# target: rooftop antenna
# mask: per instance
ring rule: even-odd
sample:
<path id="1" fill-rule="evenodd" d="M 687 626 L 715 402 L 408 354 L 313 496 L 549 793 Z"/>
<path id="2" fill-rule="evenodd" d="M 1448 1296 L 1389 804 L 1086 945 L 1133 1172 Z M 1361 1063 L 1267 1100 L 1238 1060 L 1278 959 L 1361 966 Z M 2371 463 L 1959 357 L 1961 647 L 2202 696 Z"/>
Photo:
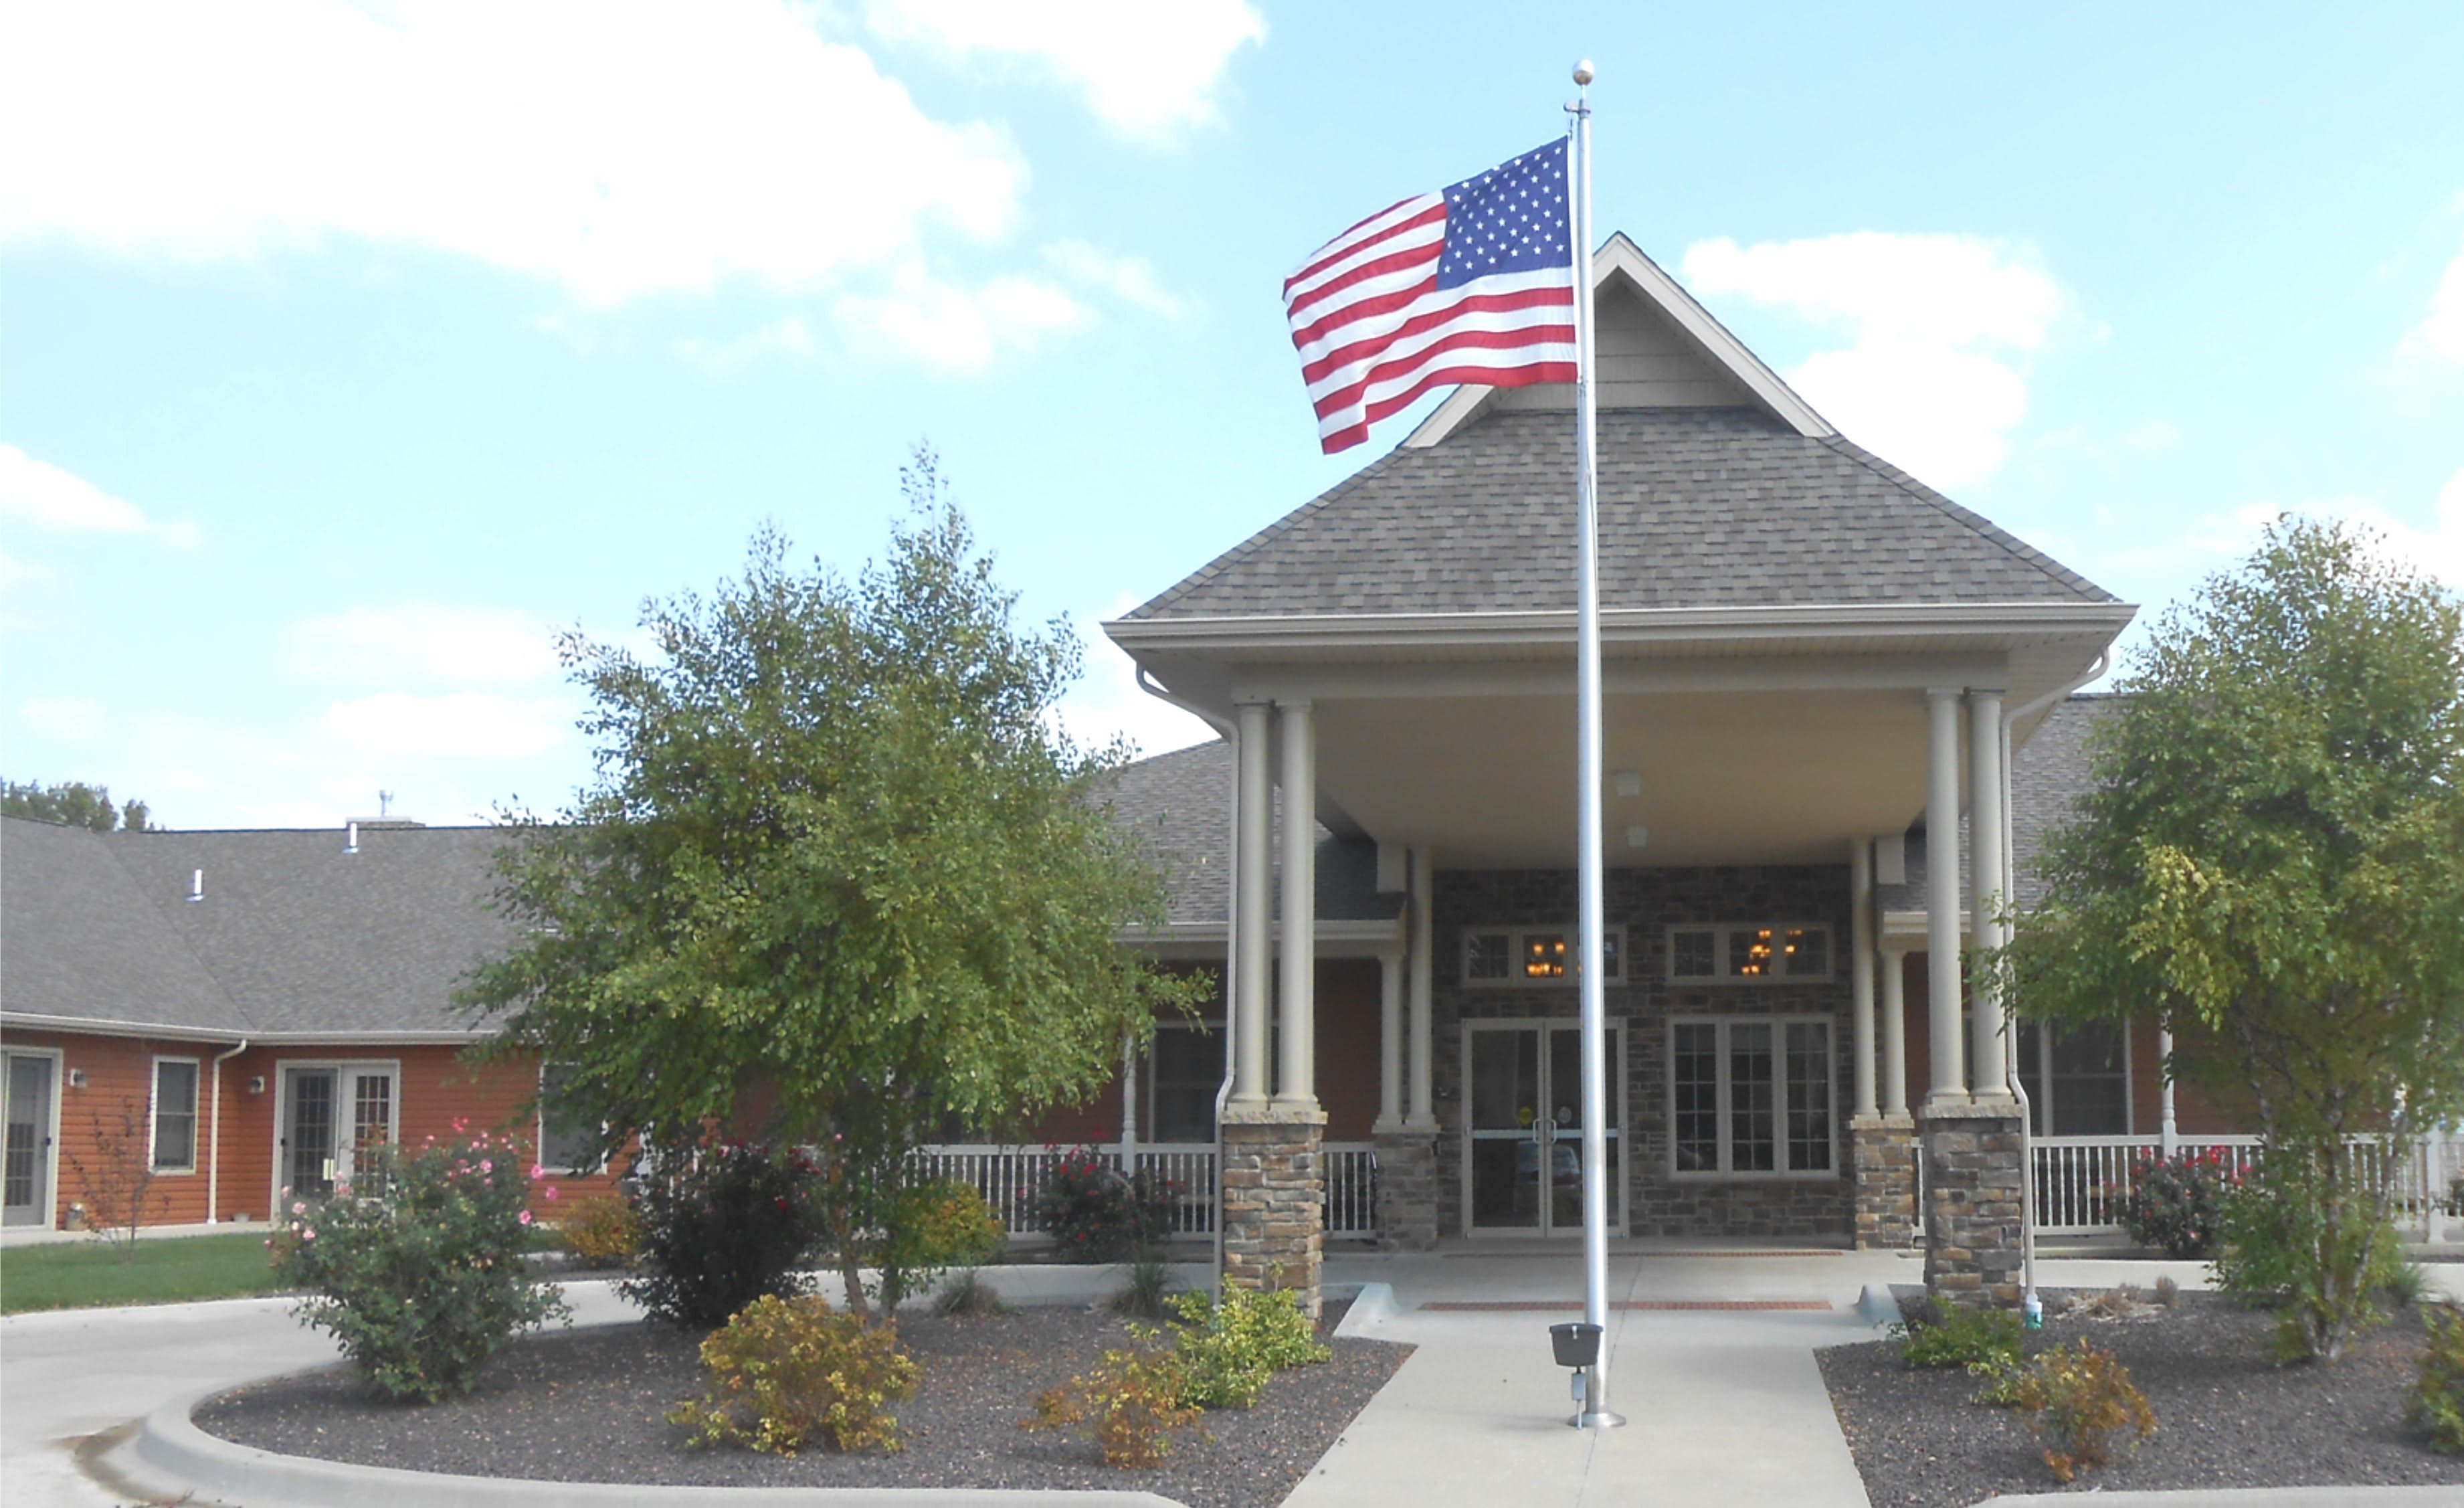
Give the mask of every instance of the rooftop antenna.
<path id="1" fill-rule="evenodd" d="M 378 793 L 380 800 L 380 819 L 389 816 L 390 801 L 394 798 L 395 793 L 388 790 L 380 790 Z"/>

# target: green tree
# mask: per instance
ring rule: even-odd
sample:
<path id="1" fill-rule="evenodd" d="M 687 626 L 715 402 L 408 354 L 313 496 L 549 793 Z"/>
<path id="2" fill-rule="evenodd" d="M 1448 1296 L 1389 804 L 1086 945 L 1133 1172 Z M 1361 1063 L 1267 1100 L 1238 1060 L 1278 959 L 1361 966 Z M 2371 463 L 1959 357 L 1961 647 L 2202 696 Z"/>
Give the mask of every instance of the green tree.
<path id="1" fill-rule="evenodd" d="M 149 829 L 148 807 L 143 801 L 131 800 L 122 807 L 114 807 L 107 787 L 74 781 L 47 784 L 32 781 L 0 780 L 0 814 L 103 832 L 116 830 L 142 831 Z"/>
<path id="2" fill-rule="evenodd" d="M 2047 846 L 2045 904 L 2019 918 L 2006 963 L 2018 1009 L 2040 1019 L 2157 1016 L 2180 1033 L 2172 1073 L 2249 1106 L 2267 1141 L 2262 1188 L 2292 1348 L 2328 1362 L 2373 1314 L 2374 1282 L 2389 1249 L 2392 1156 L 2355 1155 L 2354 1139 L 2382 1139 L 2391 1152 L 2455 1112 L 2464 1085 L 2464 618 L 2453 594 L 2383 556 L 2374 539 L 2343 527 L 2286 518 L 2272 526 L 2254 557 L 2164 617 L 2120 688 L 2129 699 L 2094 739 L 2095 787 L 2078 820 Z"/>
<path id="3" fill-rule="evenodd" d="M 500 865 L 499 903 L 529 941 L 478 973 L 465 1002 L 502 1022 L 503 1040 L 570 1065 L 559 1092 L 585 1119 L 605 1121 L 610 1147 L 638 1132 L 676 1147 L 715 1126 L 742 1126 L 757 1088 L 769 1104 L 767 1134 L 814 1147 L 851 1307 L 867 1312 L 856 1271 L 865 1253 L 895 1252 L 908 1155 L 950 1124 L 1002 1127 L 1097 1091 L 1115 1067 L 1124 1035 L 1144 1038 L 1159 1003 L 1186 1004 L 1191 989 L 1114 945 L 1121 927 L 1161 919 L 1161 881 L 1091 798 L 1124 750 L 1081 751 L 1055 728 L 1054 706 L 1078 670 L 1078 645 L 1063 621 L 1023 633 L 924 449 L 901 474 L 911 510 L 888 559 L 848 582 L 819 566 L 796 573 L 777 534 L 757 534 L 744 575 L 714 594 L 645 604 L 654 658 L 568 635 L 563 661 L 591 697 L 598 776 L 558 822 L 517 817 Z"/>

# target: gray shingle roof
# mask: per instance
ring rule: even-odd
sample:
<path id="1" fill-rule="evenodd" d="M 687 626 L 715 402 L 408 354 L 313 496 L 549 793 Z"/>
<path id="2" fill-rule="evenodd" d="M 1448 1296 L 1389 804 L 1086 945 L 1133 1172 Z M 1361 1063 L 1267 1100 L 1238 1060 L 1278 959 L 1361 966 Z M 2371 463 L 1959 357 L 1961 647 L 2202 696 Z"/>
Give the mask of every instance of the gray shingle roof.
<path id="1" fill-rule="evenodd" d="M 1138 835 L 1150 858 L 1167 876 L 1167 923 L 1176 926 L 1222 927 L 1228 908 L 1231 750 L 1221 740 L 1134 762 L 1118 771 L 1104 797 L 1117 824 Z M 1339 838 L 1321 825 L 1316 830 L 1316 913 L 1320 920 L 1383 921 L 1399 915 L 1403 897 L 1375 889 L 1375 845 L 1370 841 Z"/>
<path id="2" fill-rule="evenodd" d="M 11 820 L 0 863 L 5 882 L 7 968 L 0 974 L 0 1008 L 12 1013 L 263 1033 L 387 1034 L 469 1031 L 470 1023 L 451 1008 L 451 994 L 477 962 L 511 946 L 515 931 L 494 913 L 491 856 L 504 835 L 495 828 L 362 828 L 359 854 L 344 855 L 341 831 L 213 831 L 99 835 Z M 205 900 L 186 902 L 194 870 L 204 869 Z M 144 978 L 130 978 L 121 958 L 151 961 Z"/>
<path id="3" fill-rule="evenodd" d="M 1598 415 L 1602 605 L 1612 608 L 2117 601 L 2110 594 L 1842 437 L 1806 438 L 1754 409 L 1617 409 Z M 1285 615 L 1573 610 L 1573 426 L 1562 412 L 1491 413 L 1433 448 L 1397 448 L 1132 612 L 1133 620 Z"/>

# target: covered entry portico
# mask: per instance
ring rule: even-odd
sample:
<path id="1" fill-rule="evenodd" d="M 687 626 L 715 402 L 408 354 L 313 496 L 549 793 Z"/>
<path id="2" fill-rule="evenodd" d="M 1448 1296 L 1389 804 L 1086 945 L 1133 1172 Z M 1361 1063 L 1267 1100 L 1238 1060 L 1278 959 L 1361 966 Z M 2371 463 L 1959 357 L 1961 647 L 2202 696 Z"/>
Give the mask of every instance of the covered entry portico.
<path id="1" fill-rule="evenodd" d="M 1621 238 L 1600 253 L 1602 580 L 1611 1016 L 1618 1023 L 1620 1223 L 1638 1235 L 1887 1235 L 1891 1189 L 1906 1190 L 1913 1120 L 1890 1094 L 1903 1018 L 1879 967 L 1874 885 L 1897 880 L 1909 842 L 1925 855 L 1926 1093 L 1915 1108 L 1948 1128 L 1934 1196 L 1957 1192 L 1992 1121 L 2008 1120 L 1998 1006 L 1988 992 L 1963 1023 L 1959 956 L 1999 895 L 2005 742 L 2024 744 L 2046 705 L 2095 666 L 2133 610 L 1837 435 Z M 1402 950 L 1387 954 L 1377 1126 L 1381 1239 L 1397 1248 L 1498 1226 L 1547 1233 L 1559 1158 L 1547 1023 L 1573 1020 L 1574 760 L 1572 436 L 1562 389 L 1456 393 L 1404 446 L 1107 629 L 1157 686 L 1224 729 L 1236 751 L 1229 939 L 1234 1072 L 1225 1127 L 1225 1261 L 1235 1279 L 1313 1281 L 1319 1240 L 1308 1190 L 1321 1124 L 1312 1011 L 1317 828 L 1375 854 L 1378 888 L 1401 901 Z M 1935 1248 L 1973 1252 L 1971 1204 L 1998 1224 L 1999 1197 L 1983 1191 L 1944 1204 L 1963 1228 Z"/>

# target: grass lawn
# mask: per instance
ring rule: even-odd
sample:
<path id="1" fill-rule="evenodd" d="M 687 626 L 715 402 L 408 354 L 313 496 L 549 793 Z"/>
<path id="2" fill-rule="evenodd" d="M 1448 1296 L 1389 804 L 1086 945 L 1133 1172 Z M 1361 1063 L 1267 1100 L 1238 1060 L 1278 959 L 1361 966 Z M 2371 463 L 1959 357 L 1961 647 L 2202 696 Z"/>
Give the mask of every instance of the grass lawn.
<path id="1" fill-rule="evenodd" d="M 165 1302 L 247 1296 L 278 1291 L 261 1234 L 237 1234 L 190 1236 L 140 1237 L 127 1260 L 99 1242 L 15 1246 L 0 1252 L 0 1313 L 90 1306 Z"/>

